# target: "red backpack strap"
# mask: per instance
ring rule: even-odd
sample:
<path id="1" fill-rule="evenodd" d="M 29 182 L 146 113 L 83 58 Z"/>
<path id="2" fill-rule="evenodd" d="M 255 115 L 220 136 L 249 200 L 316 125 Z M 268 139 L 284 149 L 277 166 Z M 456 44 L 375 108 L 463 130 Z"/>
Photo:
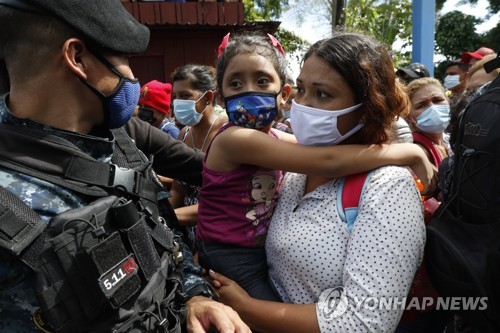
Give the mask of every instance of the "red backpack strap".
<path id="1" fill-rule="evenodd" d="M 430 153 L 432 157 L 433 161 L 432 161 L 437 168 L 442 161 L 441 155 L 431 140 L 423 134 L 418 132 L 412 132 L 414 144 L 415 143 L 419 144 L 425 147 Z"/>
<path id="2" fill-rule="evenodd" d="M 351 175 L 342 178 L 339 190 L 338 191 L 337 201 L 338 211 L 341 218 L 347 225 L 349 230 L 351 232 L 358 214 L 358 209 L 361 196 L 366 184 L 370 178 L 371 172 L 362 173 Z"/>

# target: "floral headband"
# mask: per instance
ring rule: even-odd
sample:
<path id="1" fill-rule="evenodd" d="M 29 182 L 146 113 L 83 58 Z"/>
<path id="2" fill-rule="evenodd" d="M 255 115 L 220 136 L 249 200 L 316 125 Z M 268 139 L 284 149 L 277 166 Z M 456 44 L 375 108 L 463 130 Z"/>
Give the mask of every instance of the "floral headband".
<path id="1" fill-rule="evenodd" d="M 284 56 L 286 56 L 286 54 L 282 46 L 279 41 L 275 37 L 268 33 L 267 35 L 269 38 L 271 43 L 278 51 L 278 52 Z M 227 33 L 224 37 L 218 48 L 218 58 L 220 58 L 220 57 L 227 46 L 229 42 L 230 34 L 231 33 Z"/>

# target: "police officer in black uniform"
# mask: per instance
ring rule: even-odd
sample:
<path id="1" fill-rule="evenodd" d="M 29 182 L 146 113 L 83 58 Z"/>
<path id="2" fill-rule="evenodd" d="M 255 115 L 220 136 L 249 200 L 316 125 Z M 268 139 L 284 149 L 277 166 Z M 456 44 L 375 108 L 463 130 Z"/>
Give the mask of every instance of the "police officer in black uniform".
<path id="1" fill-rule="evenodd" d="M 58 331 L 142 331 L 150 324 L 150 331 L 179 331 L 179 327 L 191 332 L 205 332 L 214 327 L 221 332 L 250 332 L 233 310 L 213 300 L 214 294 L 201 277 L 191 274 L 195 269 L 184 270 L 183 290 L 169 294 L 168 285 L 153 281 L 163 274 L 175 284 L 174 272 L 180 272 L 179 245 L 166 236 L 171 234 L 159 214 L 155 186 L 146 156 L 156 155 L 153 166 L 159 173 L 188 181 L 199 181 L 201 157 L 180 143 L 137 120 L 129 121 L 137 104 L 140 86 L 129 67 L 128 56 L 146 50 L 150 32 L 127 12 L 119 0 L 82 1 L 78 0 L 0 0 L 0 58 L 5 62 L 11 90 L 0 101 L 0 187 L 0 210 L 3 216 L 0 220 L 0 332 L 13 332 Z M 74 249 L 66 243 L 63 247 L 69 259 L 64 259 L 54 244 L 72 238 L 81 242 Z M 121 206 L 132 207 L 133 214 L 121 214 L 122 218 L 109 218 L 107 212 Z M 82 308 L 82 318 L 72 319 L 73 299 L 79 299 L 79 304 L 91 304 Z M 151 292 L 147 287 L 165 285 L 166 292 Z M 42 272 L 54 266 L 52 258 L 64 272 Z M 166 323 L 170 318 L 181 318 L 184 324 Z M 193 267 L 186 252 L 183 264 Z M 138 301 L 140 295 L 151 295 L 147 301 Z M 65 279 L 51 282 L 52 274 Z M 90 283 L 88 289 L 80 288 L 80 283 Z M 187 304 L 187 316 L 183 315 L 183 304 Z M 99 302 L 89 302 L 92 293 Z M 96 203 L 111 203 L 104 208 Z M 84 269 L 90 263 L 91 273 Z M 131 222 L 124 226 L 127 215 Z"/>

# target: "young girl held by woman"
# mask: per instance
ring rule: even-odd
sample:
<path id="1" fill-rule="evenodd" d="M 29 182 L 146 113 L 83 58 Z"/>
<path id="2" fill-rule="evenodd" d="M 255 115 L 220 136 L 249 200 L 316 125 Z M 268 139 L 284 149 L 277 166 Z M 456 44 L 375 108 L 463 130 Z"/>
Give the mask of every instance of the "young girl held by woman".
<path id="1" fill-rule="evenodd" d="M 199 244 L 199 262 L 204 267 L 223 274 L 239 283 L 252 297 L 268 300 L 281 300 L 269 283 L 264 246 L 270 221 L 282 189 L 283 170 L 315 176 L 315 182 L 307 183 L 308 187 L 318 185 L 317 180 L 330 179 L 373 169 L 387 164 L 410 165 L 427 186 L 434 180 L 434 170 L 422 150 L 412 144 L 400 144 L 386 145 L 391 140 L 382 133 L 388 123 L 388 117 L 376 117 L 370 121 L 384 120 L 375 126 L 352 116 L 368 110 L 374 105 L 363 105 L 364 101 L 360 97 L 350 106 L 346 101 L 340 105 L 344 109 L 338 118 L 316 117 L 292 120 L 292 129 L 300 134 L 307 134 L 307 138 L 300 137 L 297 145 L 294 136 L 270 129 L 280 104 L 289 97 L 291 89 L 285 82 L 287 65 L 283 49 L 277 40 L 270 35 L 255 33 L 235 36 L 227 34 L 220 47 L 217 68 L 218 93 L 230 120 L 218 132 L 207 151 L 203 171 L 203 185 L 200 192 L 197 237 Z M 336 145 L 350 139 L 353 134 L 357 139 L 363 126 L 367 126 L 363 133 L 374 140 L 356 140 L 357 145 Z M 323 101 L 331 97 L 317 86 L 316 98 Z M 391 121 L 403 107 L 391 110 Z M 297 188 L 296 196 L 302 196 L 301 189 Z M 296 258 L 308 261 L 315 258 Z"/>

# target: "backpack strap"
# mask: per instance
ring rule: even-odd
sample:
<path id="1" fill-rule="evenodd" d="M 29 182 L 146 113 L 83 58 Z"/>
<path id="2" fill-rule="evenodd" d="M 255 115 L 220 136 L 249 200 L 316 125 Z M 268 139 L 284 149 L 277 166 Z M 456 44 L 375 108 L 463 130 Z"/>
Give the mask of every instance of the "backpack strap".
<path id="1" fill-rule="evenodd" d="M 343 222 L 347 224 L 349 232 L 351 232 L 358 214 L 360 200 L 365 188 L 371 177 L 372 171 L 347 176 L 342 178 L 339 189 L 337 193 L 337 205 L 339 214 Z"/>
<path id="2" fill-rule="evenodd" d="M 431 140 L 423 134 L 418 132 L 413 132 L 413 140 L 414 142 L 423 146 L 428 150 L 432 157 L 434 164 L 437 168 L 442 161 L 442 158 L 439 152 Z"/>

